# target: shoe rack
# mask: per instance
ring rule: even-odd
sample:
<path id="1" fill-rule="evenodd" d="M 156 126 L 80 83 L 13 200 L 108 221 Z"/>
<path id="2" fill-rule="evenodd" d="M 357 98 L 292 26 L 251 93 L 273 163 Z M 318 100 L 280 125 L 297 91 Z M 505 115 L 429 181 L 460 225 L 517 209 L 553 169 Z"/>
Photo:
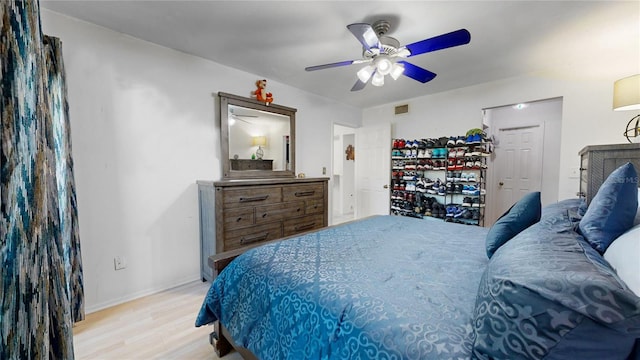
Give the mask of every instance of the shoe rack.
<path id="1" fill-rule="evenodd" d="M 413 140 L 394 139 L 392 144 L 391 201 L 391 214 L 421 218 L 430 217 L 446 221 L 474 225 L 484 225 L 484 212 L 485 208 L 487 159 L 493 150 L 492 142 L 484 136 L 484 133 L 470 135 Z"/>

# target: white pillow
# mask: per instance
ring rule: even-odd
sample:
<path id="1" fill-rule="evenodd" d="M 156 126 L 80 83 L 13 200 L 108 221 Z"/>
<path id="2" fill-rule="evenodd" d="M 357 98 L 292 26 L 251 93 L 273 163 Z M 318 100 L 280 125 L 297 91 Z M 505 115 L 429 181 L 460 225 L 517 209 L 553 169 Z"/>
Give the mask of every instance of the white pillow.
<path id="1" fill-rule="evenodd" d="M 618 275 L 635 294 L 640 297 L 640 225 L 636 225 L 618 237 L 607 249 L 603 256 L 616 271 Z"/>

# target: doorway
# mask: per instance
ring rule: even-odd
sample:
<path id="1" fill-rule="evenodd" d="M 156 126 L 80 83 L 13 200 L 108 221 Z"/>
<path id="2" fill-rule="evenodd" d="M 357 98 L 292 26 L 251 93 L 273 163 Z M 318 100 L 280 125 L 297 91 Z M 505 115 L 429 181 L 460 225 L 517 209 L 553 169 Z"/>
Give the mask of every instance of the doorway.
<path id="1" fill-rule="evenodd" d="M 354 154 L 348 150 L 353 149 L 355 145 L 355 129 L 351 127 L 335 124 L 333 126 L 333 162 L 332 167 L 333 171 L 332 176 L 332 218 L 331 224 L 337 224 L 353 220 L 355 219 L 355 180 L 355 156 L 349 156 Z"/>
<path id="2" fill-rule="evenodd" d="M 485 226 L 490 226 L 516 202 L 526 194 L 533 191 L 541 191 L 542 206 L 557 201 L 558 191 L 560 137 L 562 114 L 562 98 L 549 99 L 492 108 L 483 110 L 483 121 L 488 135 L 493 138 L 495 148 L 489 163 L 489 170 L 487 174 L 487 206 Z"/>

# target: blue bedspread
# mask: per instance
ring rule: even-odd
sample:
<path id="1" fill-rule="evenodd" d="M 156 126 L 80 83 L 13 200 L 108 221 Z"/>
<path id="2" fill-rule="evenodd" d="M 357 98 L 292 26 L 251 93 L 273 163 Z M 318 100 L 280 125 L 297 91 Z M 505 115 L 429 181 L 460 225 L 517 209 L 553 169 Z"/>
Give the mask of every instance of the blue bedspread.
<path id="1" fill-rule="evenodd" d="M 488 260 L 485 254 L 485 239 L 487 228 L 394 216 L 378 216 L 308 234 L 250 250 L 232 262 L 211 286 L 196 320 L 197 327 L 219 319 L 239 345 L 248 348 L 261 359 L 468 359 L 471 353 L 473 330 L 471 322 L 479 282 Z"/>

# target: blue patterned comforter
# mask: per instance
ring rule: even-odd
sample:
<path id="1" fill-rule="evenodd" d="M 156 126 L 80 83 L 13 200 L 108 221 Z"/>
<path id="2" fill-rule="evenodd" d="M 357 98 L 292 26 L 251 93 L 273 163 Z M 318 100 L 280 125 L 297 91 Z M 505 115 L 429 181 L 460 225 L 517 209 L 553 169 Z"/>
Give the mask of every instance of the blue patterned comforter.
<path id="1" fill-rule="evenodd" d="M 470 357 L 473 341 L 472 317 L 479 282 L 487 263 L 484 240 L 488 230 L 479 227 L 393 216 L 378 216 L 308 234 L 250 250 L 233 261 L 212 284 L 196 320 L 197 327 L 219 319 L 238 344 L 249 349 L 261 359 L 454 359 Z"/>

